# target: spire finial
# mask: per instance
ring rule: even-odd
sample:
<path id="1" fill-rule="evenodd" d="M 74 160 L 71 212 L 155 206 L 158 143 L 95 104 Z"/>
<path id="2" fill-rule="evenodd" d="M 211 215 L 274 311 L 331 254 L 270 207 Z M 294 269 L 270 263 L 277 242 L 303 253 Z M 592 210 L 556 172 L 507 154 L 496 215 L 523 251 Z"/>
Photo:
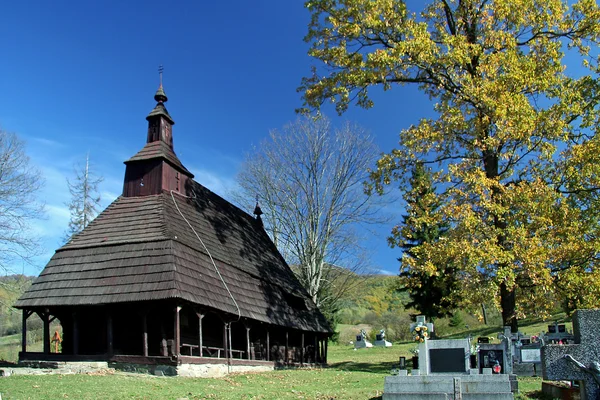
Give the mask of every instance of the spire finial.
<path id="1" fill-rule="evenodd" d="M 256 196 L 256 205 L 253 213 L 254 213 L 257 222 L 262 226 L 263 224 L 261 217 L 261 216 L 263 213 L 260 207 L 258 193 Z"/>
<path id="2" fill-rule="evenodd" d="M 159 75 L 160 85 L 154 97 L 157 102 L 159 103 L 163 103 L 167 101 L 168 99 L 164 91 L 163 86 L 162 77 L 163 79 L 163 73 L 164 69 L 162 64 L 160 64 L 158 69 Z"/>

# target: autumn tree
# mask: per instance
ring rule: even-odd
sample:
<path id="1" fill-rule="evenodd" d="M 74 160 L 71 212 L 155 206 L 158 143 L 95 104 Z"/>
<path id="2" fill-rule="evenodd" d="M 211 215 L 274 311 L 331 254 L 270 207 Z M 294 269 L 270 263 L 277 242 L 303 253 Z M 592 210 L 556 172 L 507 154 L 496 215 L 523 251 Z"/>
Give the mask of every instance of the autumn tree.
<path id="1" fill-rule="evenodd" d="M 600 288 L 597 266 L 598 231 L 598 164 L 586 163 L 597 158 L 597 105 L 599 97 L 597 55 L 589 49 L 597 49 L 600 29 L 600 12 L 595 0 L 435 0 L 420 2 L 421 10 L 409 10 L 405 1 L 379 0 L 312 0 L 305 3 L 312 15 L 306 40 L 311 44 L 309 54 L 323 63 L 301 82 L 306 109 L 319 109 L 325 100 L 333 101 L 341 114 L 354 102 L 365 109 L 374 106 L 368 90 L 377 85 L 387 90 L 397 85 L 415 84 L 432 99 L 434 118 L 425 118 L 400 132 L 399 147 L 381 157 L 371 177 L 375 191 L 394 181 L 406 184 L 415 161 L 436 166 L 435 182 L 443 193 L 444 204 L 440 209 L 449 225 L 448 233 L 440 241 L 422 244 L 412 250 L 422 262 L 409 261 L 408 267 L 434 276 L 439 266 L 452 261 L 458 268 L 464 297 L 474 305 L 494 300 L 502 312 L 503 323 L 517 330 L 517 320 L 530 311 L 544 313 L 557 287 L 582 293 L 582 287 Z M 599 297 L 589 296 L 584 303 L 598 305 Z M 588 73 L 573 72 L 582 63 Z"/>
<path id="2" fill-rule="evenodd" d="M 25 151 L 25 143 L 15 134 L 0 129 L 0 270 L 6 273 L 15 273 L 16 266 L 23 263 L 30 263 L 38 253 L 38 241 L 32 229 L 32 223 L 44 216 L 44 207 L 36 198 L 43 184 L 43 180 L 39 171 L 33 166 Z"/>
<path id="3" fill-rule="evenodd" d="M 438 242 L 448 229 L 448 225 L 440 211 L 442 203 L 435 190 L 431 171 L 421 163 L 417 163 L 413 168 L 408 187 L 404 195 L 404 199 L 406 203 L 406 213 L 401 224 L 394 227 L 388 241 L 391 247 L 399 246 L 403 251 L 403 256 L 398 259 L 401 263 L 400 272 L 400 290 L 407 290 L 411 300 L 405 305 L 405 309 L 414 309 L 426 316 L 429 320 L 453 315 L 459 300 L 458 294 L 459 284 L 456 274 L 456 268 L 453 263 L 437 265 L 435 274 L 426 273 L 421 269 L 411 268 L 415 264 L 420 264 L 424 261 L 414 249 L 422 245 Z"/>
<path id="4" fill-rule="evenodd" d="M 98 176 L 90 169 L 89 154 L 86 158 L 85 166 L 81 167 L 79 166 L 75 167 L 74 172 L 75 176 L 73 180 L 66 179 L 71 197 L 71 201 L 67 204 L 70 212 L 70 218 L 68 228 L 65 234 L 65 241 L 67 241 L 74 235 L 82 231 L 96 216 L 98 212 L 98 206 L 100 205 L 101 197 L 98 191 L 98 186 L 103 180 L 102 176 Z"/>
<path id="5" fill-rule="evenodd" d="M 357 281 L 354 274 L 347 272 L 355 269 L 362 264 L 362 242 L 356 228 L 361 224 L 376 221 L 376 197 L 363 194 L 363 183 L 368 177 L 367 168 L 375 162 L 378 152 L 368 135 L 360 128 L 349 123 L 335 130 L 327 118 L 322 117 L 318 119 L 302 118 L 285 126 L 281 131 L 275 130 L 245 159 L 237 180 L 248 205 L 253 204 L 255 195 L 263 211 L 265 227 L 290 265 L 295 265 L 295 272 L 313 300 L 331 320 L 337 309 L 338 301 L 351 284 Z"/>

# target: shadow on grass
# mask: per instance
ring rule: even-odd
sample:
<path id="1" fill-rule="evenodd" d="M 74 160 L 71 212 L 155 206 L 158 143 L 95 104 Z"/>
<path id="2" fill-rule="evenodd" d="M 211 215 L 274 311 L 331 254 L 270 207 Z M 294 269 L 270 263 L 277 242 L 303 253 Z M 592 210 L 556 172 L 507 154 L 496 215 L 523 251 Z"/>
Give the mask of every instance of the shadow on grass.
<path id="1" fill-rule="evenodd" d="M 392 362 L 388 362 L 372 363 L 360 362 L 344 361 L 328 365 L 328 368 L 346 371 L 361 372 L 365 372 L 381 374 L 389 374 L 392 368 L 396 367 L 396 363 Z"/>

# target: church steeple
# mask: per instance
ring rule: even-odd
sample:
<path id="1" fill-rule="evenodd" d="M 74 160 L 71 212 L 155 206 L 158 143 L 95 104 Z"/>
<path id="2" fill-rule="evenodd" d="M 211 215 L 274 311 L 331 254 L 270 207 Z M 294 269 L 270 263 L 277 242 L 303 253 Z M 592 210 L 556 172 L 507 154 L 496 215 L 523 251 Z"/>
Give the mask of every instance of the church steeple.
<path id="1" fill-rule="evenodd" d="M 148 122 L 148 127 L 147 144 L 156 141 L 162 141 L 169 145 L 172 150 L 173 148 L 172 127 L 174 123 L 165 106 L 168 99 L 163 88 L 162 79 L 163 68 L 161 64 L 159 68 L 160 85 L 154 97 L 154 98 L 157 103 L 153 110 L 149 114 L 146 118 Z"/>
<path id="2" fill-rule="evenodd" d="M 172 130 L 174 123 L 164 104 L 168 99 L 162 86 L 162 65 L 159 69 L 160 79 L 160 85 L 154 97 L 157 103 L 155 107 L 146 118 L 148 123 L 147 143 L 139 152 L 125 162 L 126 166 L 123 196 L 128 197 L 154 195 L 159 194 L 164 191 L 174 191 L 187 195 L 188 180 L 193 179 L 193 174 L 186 169 L 178 158 L 173 149 Z"/>

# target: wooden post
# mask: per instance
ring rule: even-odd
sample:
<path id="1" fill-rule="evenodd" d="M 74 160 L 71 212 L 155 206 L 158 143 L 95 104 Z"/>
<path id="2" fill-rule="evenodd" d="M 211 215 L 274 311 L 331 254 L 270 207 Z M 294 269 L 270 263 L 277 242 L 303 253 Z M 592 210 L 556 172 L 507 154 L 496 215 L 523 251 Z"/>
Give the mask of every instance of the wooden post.
<path id="1" fill-rule="evenodd" d="M 247 347 L 246 345 L 247 351 L 247 359 L 249 360 L 251 359 L 250 348 L 250 327 L 246 325 L 246 341 Z"/>
<path id="2" fill-rule="evenodd" d="M 198 312 L 196 313 L 199 319 L 199 356 L 202 357 L 203 357 L 203 338 L 202 319 L 204 318 L 204 314 Z"/>
<path id="3" fill-rule="evenodd" d="M 175 309 L 174 336 L 175 347 L 174 356 L 178 357 L 180 354 L 180 315 L 181 307 L 176 305 Z"/>
<path id="4" fill-rule="evenodd" d="M 112 316 L 110 312 L 111 311 L 108 311 L 107 316 L 107 352 L 110 357 L 114 354 L 113 343 L 113 329 Z"/>
<path id="5" fill-rule="evenodd" d="M 270 342 L 270 335 L 268 330 L 267 328 L 266 334 L 267 332 L 266 339 L 266 348 L 267 346 L 266 355 L 266 361 L 270 361 L 270 349 L 271 351 Z"/>
<path id="6" fill-rule="evenodd" d="M 228 323 L 228 328 L 229 338 L 228 336 L 229 349 L 230 353 L 229 354 L 229 359 L 232 359 L 233 357 L 233 355 L 232 350 L 233 350 L 231 332 L 231 323 Z"/>
<path id="7" fill-rule="evenodd" d="M 324 341 L 324 364 L 327 364 L 327 360 L 328 344 L 328 338 L 329 337 L 325 336 Z"/>
<path id="8" fill-rule="evenodd" d="M 50 354 L 50 333 L 49 322 L 49 312 L 47 309 L 43 312 L 38 315 L 42 318 L 43 324 L 43 338 L 44 342 L 43 347 L 44 354 Z"/>
<path id="9" fill-rule="evenodd" d="M 79 349 L 79 334 L 77 320 L 77 315 L 74 311 L 72 314 L 73 322 L 73 339 L 72 337 L 73 343 L 73 355 L 78 355 Z"/>
<path id="10" fill-rule="evenodd" d="M 305 339 L 304 332 L 302 332 L 301 337 L 301 361 L 300 363 L 302 367 L 304 363 L 305 350 L 304 348 L 305 346 Z"/>
<path id="11" fill-rule="evenodd" d="M 318 362 L 318 340 L 316 332 L 314 335 L 314 354 L 313 363 L 316 365 Z"/>
<path id="12" fill-rule="evenodd" d="M 148 340 L 147 319 L 147 314 L 145 311 L 142 316 L 143 334 L 143 355 L 147 358 L 149 353 L 148 350 Z"/>
<path id="13" fill-rule="evenodd" d="M 227 324 L 225 321 L 224 323 L 223 338 L 223 343 L 224 355 L 226 358 L 228 353 L 227 338 Z"/>
<path id="14" fill-rule="evenodd" d="M 289 365 L 289 357 L 288 353 L 289 345 L 288 331 L 286 329 L 285 336 L 285 356 L 284 358 L 286 366 L 288 363 Z"/>
<path id="15" fill-rule="evenodd" d="M 22 320 L 22 352 L 25 353 L 27 352 L 27 325 L 26 323 L 28 318 L 32 313 L 32 311 L 30 311 L 23 309 Z"/>

